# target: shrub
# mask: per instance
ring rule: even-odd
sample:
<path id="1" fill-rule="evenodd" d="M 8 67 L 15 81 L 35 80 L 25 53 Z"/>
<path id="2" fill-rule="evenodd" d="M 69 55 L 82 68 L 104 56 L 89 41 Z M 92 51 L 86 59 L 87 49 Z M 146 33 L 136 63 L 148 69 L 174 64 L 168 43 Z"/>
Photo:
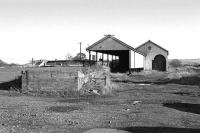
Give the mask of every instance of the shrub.
<path id="1" fill-rule="evenodd" d="M 181 67 L 182 65 L 181 61 L 177 59 L 173 59 L 170 63 L 169 61 L 169 65 L 175 68 Z"/>

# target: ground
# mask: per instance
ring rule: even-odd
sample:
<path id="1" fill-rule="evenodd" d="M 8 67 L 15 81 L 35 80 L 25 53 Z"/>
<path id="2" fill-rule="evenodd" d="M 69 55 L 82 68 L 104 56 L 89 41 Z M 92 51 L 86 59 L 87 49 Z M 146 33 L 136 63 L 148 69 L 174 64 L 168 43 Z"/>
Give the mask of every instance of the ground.
<path id="1" fill-rule="evenodd" d="M 154 83 L 151 77 L 152 76 L 131 75 L 127 76 L 123 74 L 113 74 L 112 77 L 113 83 L 115 83 L 117 87 L 111 92 L 113 93 L 104 96 L 100 96 L 92 94 L 73 98 L 64 98 L 53 96 L 35 96 L 26 94 L 22 94 L 19 92 L 14 91 L 0 90 L 0 132 L 15 132 L 24 133 L 34 132 L 69 133 L 67 132 L 81 133 L 94 128 L 108 128 L 137 133 L 166 133 L 177 132 L 175 133 L 193 132 L 197 133 L 200 132 L 200 90 L 199 85 L 182 85 L 169 82 L 164 82 L 161 84 Z M 157 76 L 157 78 L 163 77 L 165 74 L 162 73 Z M 146 78 L 149 82 L 142 83 Z"/>

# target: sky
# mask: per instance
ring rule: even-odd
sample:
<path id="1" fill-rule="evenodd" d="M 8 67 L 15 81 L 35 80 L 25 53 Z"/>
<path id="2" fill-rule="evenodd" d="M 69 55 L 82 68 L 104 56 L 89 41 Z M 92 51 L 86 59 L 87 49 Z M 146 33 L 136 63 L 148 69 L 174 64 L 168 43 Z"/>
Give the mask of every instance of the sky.
<path id="1" fill-rule="evenodd" d="M 200 0 L 0 0 L 0 59 L 9 63 L 19 63 L 21 64 L 28 63 L 32 58 L 37 59 L 45 59 L 50 60 L 61 59 L 65 59 L 66 55 L 70 54 L 74 56 L 79 52 L 79 42 L 82 42 L 82 51 L 88 54 L 85 50 L 85 48 L 104 37 L 105 34 L 113 34 L 117 38 L 135 48 L 145 42 L 151 40 L 169 51 L 169 59 L 189 59 L 200 58 L 200 54 L 199 50 L 200 46 Z"/>

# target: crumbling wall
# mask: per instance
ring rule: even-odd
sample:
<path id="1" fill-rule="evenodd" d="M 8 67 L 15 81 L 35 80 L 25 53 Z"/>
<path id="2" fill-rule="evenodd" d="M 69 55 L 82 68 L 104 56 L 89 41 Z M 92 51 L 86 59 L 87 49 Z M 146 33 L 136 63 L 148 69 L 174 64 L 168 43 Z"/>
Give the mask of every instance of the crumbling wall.
<path id="1" fill-rule="evenodd" d="M 43 91 L 64 91 L 68 89 L 77 89 L 78 84 L 76 79 L 77 75 L 77 71 L 76 69 L 66 70 L 43 70 L 33 69 L 31 70 L 27 70 L 22 72 L 22 91 Z"/>
<path id="2" fill-rule="evenodd" d="M 107 67 L 105 67 L 99 70 L 96 70 L 92 72 L 87 73 L 86 71 L 85 75 L 83 72 L 78 72 L 78 90 L 82 93 L 94 93 L 100 95 L 110 94 L 113 88 L 113 84 L 110 79 L 110 72 Z"/>
<path id="3" fill-rule="evenodd" d="M 73 97 L 74 93 L 74 92 L 78 92 L 77 95 L 81 94 L 92 93 L 94 92 L 99 95 L 104 94 L 102 95 L 107 94 L 111 92 L 113 83 L 111 83 L 110 78 L 109 70 L 105 69 L 93 69 L 90 67 L 86 67 L 88 68 L 75 69 L 77 68 L 62 69 L 58 70 L 54 69 L 47 69 L 49 68 L 44 69 L 40 68 L 30 69 L 22 72 L 22 92 L 44 92 L 55 92 L 55 94 L 60 93 L 66 93 L 67 95 L 71 93 Z"/>

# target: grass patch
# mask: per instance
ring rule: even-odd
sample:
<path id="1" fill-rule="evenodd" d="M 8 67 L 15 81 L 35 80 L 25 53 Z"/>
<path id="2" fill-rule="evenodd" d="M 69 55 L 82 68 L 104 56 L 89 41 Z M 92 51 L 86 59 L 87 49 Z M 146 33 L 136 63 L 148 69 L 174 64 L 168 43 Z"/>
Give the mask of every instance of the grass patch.
<path id="1" fill-rule="evenodd" d="M 60 113 L 69 113 L 76 110 L 82 110 L 83 108 L 82 107 L 73 105 L 74 106 L 70 105 L 72 106 L 53 106 L 48 108 L 47 111 L 50 111 Z"/>

